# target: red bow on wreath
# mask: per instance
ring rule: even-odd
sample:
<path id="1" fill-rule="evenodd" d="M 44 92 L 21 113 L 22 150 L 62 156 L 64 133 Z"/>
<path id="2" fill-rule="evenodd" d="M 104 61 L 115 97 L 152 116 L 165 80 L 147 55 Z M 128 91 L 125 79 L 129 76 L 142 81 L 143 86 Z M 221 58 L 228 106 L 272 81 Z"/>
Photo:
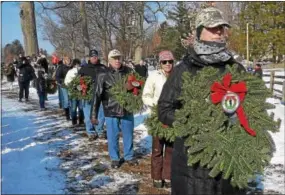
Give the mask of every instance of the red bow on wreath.
<path id="1" fill-rule="evenodd" d="M 80 85 L 82 90 L 82 94 L 84 97 L 87 93 L 87 86 L 84 79 L 82 78 L 84 77 L 80 77 Z"/>
<path id="2" fill-rule="evenodd" d="M 127 83 L 135 88 L 132 89 L 132 93 L 136 96 L 138 95 L 139 90 L 138 88 L 143 85 L 144 82 L 142 81 L 137 80 L 135 76 L 133 75 L 129 75 L 128 78 L 127 82 L 129 82 Z"/>
<path id="3" fill-rule="evenodd" d="M 229 106 L 230 108 L 232 104 L 238 106 L 235 111 L 242 126 L 251 136 L 256 136 L 256 132 L 250 128 L 245 114 L 243 108 L 241 104 L 245 97 L 247 91 L 246 84 L 244 81 L 235 84 L 231 84 L 232 75 L 228 73 L 224 77 L 222 83 L 214 82 L 212 86 L 211 87 L 212 94 L 211 95 L 211 101 L 215 104 L 219 103 L 222 101 L 228 101 Z M 239 105 L 236 104 L 236 99 L 234 98 L 235 94 L 238 96 L 240 102 Z M 230 94 L 232 95 L 227 95 Z"/>

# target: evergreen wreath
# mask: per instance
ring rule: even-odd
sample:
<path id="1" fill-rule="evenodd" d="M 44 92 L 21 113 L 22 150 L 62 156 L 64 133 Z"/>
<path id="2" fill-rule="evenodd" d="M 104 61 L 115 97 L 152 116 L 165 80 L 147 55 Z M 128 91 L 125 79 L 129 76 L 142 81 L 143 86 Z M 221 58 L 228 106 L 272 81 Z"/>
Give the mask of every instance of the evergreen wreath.
<path id="1" fill-rule="evenodd" d="M 176 132 L 174 128 L 167 126 L 162 123 L 158 120 L 158 114 L 157 105 L 152 107 L 150 116 L 145 120 L 145 125 L 147 126 L 148 130 L 148 134 L 154 136 L 158 136 L 160 139 L 165 138 L 167 141 L 174 142 L 176 136 Z"/>
<path id="2" fill-rule="evenodd" d="M 269 163 L 275 150 L 275 144 L 269 132 L 278 132 L 280 127 L 281 120 L 273 121 L 273 113 L 269 116 L 266 109 L 271 109 L 276 106 L 266 102 L 266 98 L 271 96 L 270 92 L 266 87 L 264 81 L 243 71 L 238 73 L 237 68 L 227 66 L 225 72 L 221 75 L 218 70 L 212 67 L 207 67 L 197 73 L 197 75 L 192 75 L 188 72 L 183 73 L 182 77 L 183 81 L 181 96 L 178 98 L 184 105 L 182 109 L 176 111 L 175 116 L 174 127 L 177 135 L 181 137 L 186 137 L 185 146 L 188 147 L 188 165 L 191 166 L 199 162 L 200 166 L 205 166 L 211 170 L 209 174 L 213 178 L 222 173 L 223 179 L 230 179 L 232 186 L 236 186 L 242 189 L 247 187 L 248 180 L 253 178 L 255 172 L 263 173 L 264 169 Z M 231 114 L 225 114 L 223 106 L 227 104 L 217 103 L 217 93 L 222 92 L 220 88 L 217 91 L 217 86 L 222 86 L 221 82 L 226 86 L 242 91 L 237 87 L 238 82 L 244 83 L 247 89 L 240 101 L 240 107 L 243 107 L 243 118 L 239 115 L 238 110 Z M 244 119 L 249 121 L 246 125 Z M 231 74 L 232 78 L 227 74 Z"/>
<path id="3" fill-rule="evenodd" d="M 57 85 L 55 80 L 51 79 L 48 78 L 46 81 L 46 92 L 49 94 L 55 94 L 57 91 Z"/>
<path id="4" fill-rule="evenodd" d="M 128 74 L 118 81 L 113 86 L 110 91 L 111 94 L 114 98 L 119 104 L 122 107 L 129 112 L 136 113 L 137 113 L 142 109 L 143 105 L 142 96 L 142 92 L 145 82 L 145 78 L 141 77 L 139 74 L 135 73 L 131 72 L 133 73 Z M 135 87 L 131 90 L 127 90 L 125 86 L 127 82 L 130 82 Z"/>
<path id="5" fill-rule="evenodd" d="M 70 99 L 87 100 L 91 100 L 93 96 L 93 81 L 91 77 L 87 76 L 77 76 L 67 85 L 68 92 Z"/>

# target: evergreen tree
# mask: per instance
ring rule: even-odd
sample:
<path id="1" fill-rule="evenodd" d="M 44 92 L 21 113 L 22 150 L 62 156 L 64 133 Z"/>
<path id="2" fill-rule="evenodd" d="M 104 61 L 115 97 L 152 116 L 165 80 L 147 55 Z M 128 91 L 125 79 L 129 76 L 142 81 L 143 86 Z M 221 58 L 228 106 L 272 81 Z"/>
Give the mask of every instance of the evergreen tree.
<path id="1" fill-rule="evenodd" d="M 3 58 L 5 62 L 5 63 L 9 63 L 13 62 L 13 58 L 17 58 L 19 55 L 20 54 L 24 54 L 24 50 L 22 45 L 19 40 L 15 39 L 17 40 L 15 40 L 11 43 L 6 44 L 3 50 Z"/>
<path id="2" fill-rule="evenodd" d="M 192 30 L 195 29 L 195 17 L 197 12 L 196 9 L 189 6 L 187 8 L 186 2 L 179 1 L 175 7 L 173 11 L 169 11 L 168 14 L 168 18 L 176 23 L 174 29 L 176 30 L 175 37 L 171 38 L 175 40 L 174 41 L 173 43 L 177 46 L 172 49 L 174 55 L 178 60 L 182 58 L 182 57 L 187 51 L 188 50 L 181 45 L 181 40 L 182 38 L 186 38 L 188 35 L 188 33 L 192 33 Z"/>
<path id="3" fill-rule="evenodd" d="M 233 30 L 238 32 L 236 34 L 232 39 L 238 40 L 244 43 L 239 46 L 245 49 L 240 49 L 245 56 L 246 52 L 245 47 L 246 43 L 245 41 L 246 33 L 246 24 L 249 23 L 249 45 L 250 49 L 251 59 L 256 58 L 260 58 L 271 53 L 274 61 L 276 56 L 279 56 L 284 53 L 285 49 L 284 39 L 285 21 L 285 2 L 244 2 L 245 4 L 239 15 L 239 22 L 240 20 L 239 28 Z"/>

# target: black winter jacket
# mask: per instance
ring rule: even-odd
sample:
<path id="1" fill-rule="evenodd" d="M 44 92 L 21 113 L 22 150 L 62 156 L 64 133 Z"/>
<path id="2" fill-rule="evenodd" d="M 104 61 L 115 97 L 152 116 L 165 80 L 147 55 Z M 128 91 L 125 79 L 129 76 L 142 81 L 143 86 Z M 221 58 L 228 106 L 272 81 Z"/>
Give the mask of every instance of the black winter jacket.
<path id="1" fill-rule="evenodd" d="M 30 64 L 26 64 L 20 63 L 17 65 L 17 67 L 19 70 L 19 72 L 18 81 L 22 83 L 24 82 L 28 82 L 34 79 L 36 79 L 36 77 L 34 69 Z"/>
<path id="2" fill-rule="evenodd" d="M 121 66 L 120 70 L 116 70 L 112 68 L 111 67 L 106 69 L 106 71 L 102 71 L 97 74 L 97 77 L 94 84 L 94 107 L 93 114 L 96 119 L 98 116 L 98 112 L 101 101 L 102 101 L 104 110 L 104 113 L 105 117 L 123 117 L 123 116 L 132 114 L 127 111 L 119 105 L 117 101 L 111 96 L 110 91 L 111 87 L 124 76 L 132 72 L 131 68 L 125 66 Z"/>
<path id="3" fill-rule="evenodd" d="M 46 75 L 48 72 L 48 62 L 46 58 L 41 58 L 37 61 L 37 65 L 38 64 L 44 68 Z"/>
<path id="4" fill-rule="evenodd" d="M 78 74 L 82 76 L 88 76 L 92 77 L 94 83 L 95 79 L 96 81 L 96 76 L 98 72 L 105 71 L 107 70 L 107 67 L 104 65 L 99 63 L 97 64 L 87 64 L 87 65 L 82 67 L 79 71 Z"/>
<path id="5" fill-rule="evenodd" d="M 146 66 L 138 64 L 139 65 L 135 65 L 135 67 L 134 67 L 136 72 L 142 77 L 146 78 L 148 75 L 148 71 Z"/>
<path id="6" fill-rule="evenodd" d="M 60 85 L 64 84 L 64 80 L 67 73 L 67 72 L 73 67 L 69 66 L 62 64 L 63 65 L 59 65 L 58 69 L 56 71 L 56 80 L 59 85 Z"/>
<path id="7" fill-rule="evenodd" d="M 211 178 L 209 175 L 210 170 L 204 167 L 201 167 L 197 164 L 191 167 L 187 165 L 187 149 L 184 145 L 185 138 L 177 137 L 174 142 L 174 147 L 172 157 L 171 177 L 172 187 L 172 195 L 205 194 L 213 194 L 238 195 L 245 194 L 245 191 L 234 188 L 230 185 L 230 181 L 222 179 L 220 175 L 215 178 Z M 193 74 L 207 66 L 211 66 L 219 69 L 221 73 L 225 70 L 225 65 L 230 64 L 237 64 L 232 58 L 223 64 L 206 64 L 202 61 L 199 58 L 193 50 L 188 54 L 177 67 L 176 66 L 164 85 L 158 104 L 158 116 L 160 121 L 164 124 L 171 126 L 175 120 L 174 117 L 175 110 L 182 108 L 181 102 L 177 100 L 181 92 L 182 82 L 182 73 L 187 71 Z M 237 65 L 240 69 L 245 71 L 242 65 Z"/>
<path id="8" fill-rule="evenodd" d="M 42 77 L 40 77 L 36 79 L 35 82 L 36 88 L 38 93 L 45 93 L 46 91 L 46 80 Z"/>

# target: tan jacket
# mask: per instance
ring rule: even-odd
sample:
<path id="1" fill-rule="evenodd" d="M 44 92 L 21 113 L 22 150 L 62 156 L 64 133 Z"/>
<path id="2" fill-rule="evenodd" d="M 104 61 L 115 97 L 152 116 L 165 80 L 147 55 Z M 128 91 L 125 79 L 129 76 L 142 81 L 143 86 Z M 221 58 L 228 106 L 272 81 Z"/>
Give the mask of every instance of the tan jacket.
<path id="1" fill-rule="evenodd" d="M 146 81 L 143 91 L 142 98 L 144 104 L 150 107 L 157 105 L 159 99 L 163 86 L 166 81 L 167 78 L 163 70 L 161 68 L 160 70 L 156 70 L 150 74 Z"/>

